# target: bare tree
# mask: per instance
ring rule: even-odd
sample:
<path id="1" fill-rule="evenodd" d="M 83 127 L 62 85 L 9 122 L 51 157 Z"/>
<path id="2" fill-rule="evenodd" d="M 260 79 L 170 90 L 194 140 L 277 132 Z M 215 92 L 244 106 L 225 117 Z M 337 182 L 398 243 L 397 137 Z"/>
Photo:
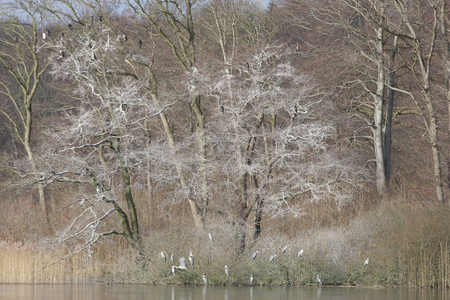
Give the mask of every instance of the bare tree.
<path id="1" fill-rule="evenodd" d="M 0 109 L 0 113 L 5 117 L 12 132 L 18 142 L 25 150 L 34 183 L 38 191 L 40 208 L 44 216 L 46 226 L 51 230 L 44 188 L 40 181 L 42 175 L 34 153 L 33 132 L 34 128 L 33 123 L 34 114 L 33 105 L 36 99 L 36 93 L 38 89 L 43 75 L 46 71 L 54 56 L 48 49 L 48 41 L 44 37 L 45 33 L 43 12 L 36 1 L 11 1 L 2 5 L 2 17 L 0 42 L 2 46 L 0 50 L 0 69 L 6 71 L 0 82 L 0 93 L 3 105 Z M 17 11 L 21 12 L 20 17 L 16 16 Z"/>

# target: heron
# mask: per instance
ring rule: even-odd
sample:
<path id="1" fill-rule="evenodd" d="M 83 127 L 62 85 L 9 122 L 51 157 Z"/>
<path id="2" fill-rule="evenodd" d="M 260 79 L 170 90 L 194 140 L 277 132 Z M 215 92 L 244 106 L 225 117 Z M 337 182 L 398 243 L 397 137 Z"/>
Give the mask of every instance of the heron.
<path id="1" fill-rule="evenodd" d="M 366 268 L 368 266 L 369 262 L 369 258 L 365 258 L 367 259 L 364 261 L 364 267 Z"/>
<path id="2" fill-rule="evenodd" d="M 190 263 L 193 265 L 194 265 L 194 256 L 193 258 L 192 250 L 190 250 L 190 253 L 188 258 Z"/>
<path id="3" fill-rule="evenodd" d="M 225 265 L 225 272 L 228 277 L 229 275 L 229 269 L 227 265 Z"/>
<path id="4" fill-rule="evenodd" d="M 187 263 L 185 258 L 183 257 L 182 256 L 179 260 L 179 266 L 175 268 L 182 269 L 187 269 L 186 267 Z"/>
<path id="5" fill-rule="evenodd" d="M 176 268 L 176 266 L 172 266 L 171 269 L 173 275 L 177 274 L 176 273 L 177 266 Z"/>
<path id="6" fill-rule="evenodd" d="M 257 250 L 255 251 L 254 251 L 252 255 L 252 259 L 256 259 L 257 255 L 258 257 L 259 251 Z"/>
<path id="7" fill-rule="evenodd" d="M 302 248 L 298 253 L 298 257 L 301 261 L 302 259 L 302 258 L 304 250 Z"/>
<path id="8" fill-rule="evenodd" d="M 160 254 L 164 262 L 165 260 L 166 262 L 166 253 L 163 251 L 162 250 Z"/>
<path id="9" fill-rule="evenodd" d="M 174 256 L 173 253 L 171 253 L 170 258 L 170 259 L 173 263 L 174 260 Z"/>
<path id="10" fill-rule="evenodd" d="M 138 44 L 139 49 L 141 49 L 142 45 L 142 41 L 140 38 Z"/>
<path id="11" fill-rule="evenodd" d="M 282 250 L 282 254 L 286 254 L 285 253 L 288 247 L 287 245 L 283 247 Z"/>
<path id="12" fill-rule="evenodd" d="M 250 284 L 253 284 L 254 276 L 252 273 L 250 276 Z"/>
<path id="13" fill-rule="evenodd" d="M 270 263 L 274 262 L 276 255 L 277 254 L 272 254 L 270 257 L 269 261 Z"/>
<path id="14" fill-rule="evenodd" d="M 203 280 L 205 284 L 205 285 L 209 285 L 209 283 L 208 279 L 204 274 L 203 276 Z"/>
<path id="15" fill-rule="evenodd" d="M 317 281 L 319 285 L 322 285 L 323 282 L 321 277 L 318 275 L 317 276 Z"/>

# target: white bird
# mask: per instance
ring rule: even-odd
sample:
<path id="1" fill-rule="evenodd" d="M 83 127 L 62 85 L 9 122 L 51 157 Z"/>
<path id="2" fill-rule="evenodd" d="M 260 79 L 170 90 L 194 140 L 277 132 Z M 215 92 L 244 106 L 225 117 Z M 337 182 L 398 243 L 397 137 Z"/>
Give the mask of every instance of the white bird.
<path id="1" fill-rule="evenodd" d="M 45 32 L 42 33 L 43 40 L 46 40 L 47 38 L 47 33 Z"/>
<path id="2" fill-rule="evenodd" d="M 182 256 L 179 260 L 179 266 L 176 268 L 181 269 L 187 269 L 186 266 L 187 263 L 185 258 L 183 257 Z"/>
<path id="3" fill-rule="evenodd" d="M 364 263 L 364 267 L 366 268 L 368 266 L 369 262 L 369 258 L 366 258 L 365 262 Z"/>
<path id="4" fill-rule="evenodd" d="M 282 250 L 282 254 L 286 254 L 285 253 L 288 247 L 287 245 L 283 247 Z"/>
<path id="5" fill-rule="evenodd" d="M 173 252 L 170 257 L 170 259 L 173 263 L 174 260 L 174 257 Z"/>
<path id="6" fill-rule="evenodd" d="M 177 274 L 176 273 L 177 266 L 176 268 L 176 266 L 172 266 L 171 269 L 173 275 Z"/>
<path id="7" fill-rule="evenodd" d="M 319 285 L 322 285 L 323 282 L 321 277 L 318 275 L 317 276 L 317 280 Z"/>
<path id="8" fill-rule="evenodd" d="M 269 261 L 270 263 L 274 262 L 276 255 L 277 254 L 272 254 L 270 257 Z"/>
<path id="9" fill-rule="evenodd" d="M 227 265 L 225 265 L 225 272 L 228 277 L 229 275 L 229 269 Z"/>
<path id="10" fill-rule="evenodd" d="M 164 262 L 165 260 L 166 262 L 166 253 L 163 251 L 162 250 L 160 254 Z"/>
<path id="11" fill-rule="evenodd" d="M 302 248 L 298 253 L 298 257 L 301 261 L 302 259 L 302 258 L 304 250 Z"/>
<path id="12" fill-rule="evenodd" d="M 194 265 L 194 256 L 193 258 L 192 250 L 190 250 L 190 253 L 188 258 L 190 263 L 193 265 Z"/>
<path id="13" fill-rule="evenodd" d="M 254 251 L 252 255 L 252 259 L 254 259 L 258 256 L 259 252 L 257 249 L 256 251 Z"/>
<path id="14" fill-rule="evenodd" d="M 254 276 L 252 273 L 250 276 L 250 284 L 253 284 Z"/>
<path id="15" fill-rule="evenodd" d="M 214 238 L 212 233 L 208 233 L 208 236 L 211 242 L 214 242 Z"/>
<path id="16" fill-rule="evenodd" d="M 209 285 L 209 282 L 206 276 L 204 274 L 203 276 L 203 280 L 205 284 L 205 285 Z"/>

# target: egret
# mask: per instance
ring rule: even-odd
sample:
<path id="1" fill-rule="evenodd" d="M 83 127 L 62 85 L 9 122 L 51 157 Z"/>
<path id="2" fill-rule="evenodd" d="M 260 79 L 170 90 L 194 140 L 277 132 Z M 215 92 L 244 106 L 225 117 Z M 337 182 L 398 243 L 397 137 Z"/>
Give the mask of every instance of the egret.
<path id="1" fill-rule="evenodd" d="M 321 277 L 318 275 L 317 276 L 317 280 L 319 285 L 322 285 L 323 282 Z"/>
<path id="2" fill-rule="evenodd" d="M 277 254 L 272 254 L 270 257 L 269 261 L 270 263 L 274 262 L 276 255 Z"/>
<path id="3" fill-rule="evenodd" d="M 250 276 L 250 284 L 253 284 L 254 276 L 252 273 Z"/>
<path id="4" fill-rule="evenodd" d="M 257 249 L 256 251 L 254 251 L 252 255 L 252 259 L 254 259 L 258 256 L 259 252 Z"/>
<path id="5" fill-rule="evenodd" d="M 174 260 L 174 256 L 173 253 L 171 253 L 170 259 L 173 263 Z"/>
<path id="6" fill-rule="evenodd" d="M 162 250 L 160 254 L 164 262 L 165 260 L 166 262 L 166 253 L 163 251 Z"/>
<path id="7" fill-rule="evenodd" d="M 367 259 L 364 261 L 364 267 L 366 268 L 368 266 L 369 262 L 369 258 L 365 258 Z"/>
<path id="8" fill-rule="evenodd" d="M 229 275 L 229 269 L 227 265 L 225 265 L 225 272 L 228 277 Z"/>
<path id="9" fill-rule="evenodd" d="M 287 245 L 283 247 L 282 250 L 282 254 L 286 254 L 285 253 L 288 247 Z"/>
<path id="10" fill-rule="evenodd" d="M 208 233 L 208 236 L 211 242 L 214 242 L 214 238 L 212 233 Z"/>
<path id="11" fill-rule="evenodd" d="M 45 32 L 42 33 L 43 40 L 46 40 L 47 38 L 47 33 Z"/>
<path id="12" fill-rule="evenodd" d="M 172 266 L 171 269 L 173 275 L 177 274 L 176 273 L 177 266 L 176 268 L 176 266 Z"/>
<path id="13" fill-rule="evenodd" d="M 209 282 L 206 276 L 204 274 L 203 276 L 203 280 L 205 284 L 205 285 L 209 285 Z"/>
<path id="14" fill-rule="evenodd" d="M 302 256 L 304 251 L 302 248 L 298 253 L 298 257 L 301 261 L 302 260 Z"/>
<path id="15" fill-rule="evenodd" d="M 190 250 L 190 253 L 188 258 L 190 263 L 193 265 L 194 265 L 194 256 L 193 258 L 192 250 Z"/>

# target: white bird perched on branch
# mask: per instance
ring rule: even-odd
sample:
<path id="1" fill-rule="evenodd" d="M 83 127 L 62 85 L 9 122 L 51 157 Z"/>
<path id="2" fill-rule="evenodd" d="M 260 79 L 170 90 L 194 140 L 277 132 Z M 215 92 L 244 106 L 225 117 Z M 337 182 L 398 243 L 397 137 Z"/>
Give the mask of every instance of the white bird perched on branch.
<path id="1" fill-rule="evenodd" d="M 256 251 L 254 251 L 252 255 L 252 259 L 254 259 L 258 256 L 259 252 L 257 249 Z"/>
<path id="2" fill-rule="evenodd" d="M 162 250 L 160 254 L 164 262 L 165 260 L 166 262 L 166 253 L 163 251 Z"/>
<path id="3" fill-rule="evenodd" d="M 270 263 L 274 262 L 276 255 L 277 254 L 272 254 L 270 257 L 269 261 Z"/>
<path id="4" fill-rule="evenodd" d="M 298 257 L 301 261 L 302 259 L 302 258 L 304 250 L 302 248 L 298 253 Z"/>
<path id="5" fill-rule="evenodd" d="M 286 254 L 285 253 L 288 247 L 287 245 L 283 247 L 282 250 L 282 254 Z"/>
<path id="6" fill-rule="evenodd" d="M 191 249 L 190 252 L 190 253 L 188 258 L 190 263 L 193 265 L 194 265 L 194 259 L 193 254 Z"/>
<path id="7" fill-rule="evenodd" d="M 364 261 L 364 267 L 366 268 L 368 266 L 369 262 L 369 258 L 365 258 L 367 259 Z"/>

